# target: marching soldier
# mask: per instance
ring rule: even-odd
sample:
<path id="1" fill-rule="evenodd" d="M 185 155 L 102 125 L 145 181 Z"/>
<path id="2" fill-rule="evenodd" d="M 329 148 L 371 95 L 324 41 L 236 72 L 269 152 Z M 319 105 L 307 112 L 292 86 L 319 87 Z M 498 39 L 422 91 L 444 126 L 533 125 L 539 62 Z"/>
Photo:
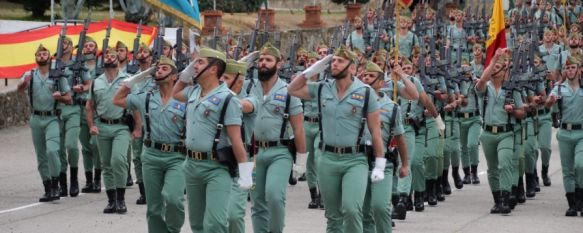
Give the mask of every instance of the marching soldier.
<path id="1" fill-rule="evenodd" d="M 45 192 L 38 202 L 48 202 L 60 199 L 58 178 L 61 170 L 60 166 L 59 151 L 60 144 L 59 127 L 57 116 L 56 106 L 57 102 L 71 104 L 72 102 L 69 86 L 65 77 L 60 77 L 56 80 L 49 78 L 49 72 L 51 63 L 50 52 L 47 48 L 40 44 L 35 53 L 35 58 L 38 68 L 24 74 L 16 89 L 22 94 L 27 88 L 32 112 L 29 123 L 32 133 L 32 137 L 37 158 L 37 165 L 43 184 Z"/>
<path id="2" fill-rule="evenodd" d="M 354 77 L 356 56 L 342 46 L 335 51 L 334 56 L 329 55 L 296 77 L 288 87 L 290 94 L 306 100 L 317 99 L 321 121 L 320 148 L 322 152 L 318 166 L 318 175 L 325 207 L 325 215 L 328 221 L 327 226 L 327 232 L 363 232 L 362 213 L 362 208 L 367 186 L 368 164 L 364 149 L 371 145 L 375 159 L 371 175 L 371 182 L 375 183 L 383 180 L 386 166 L 380 127 L 379 107 L 376 95 L 372 89 Z M 330 60 L 333 80 L 328 82 L 312 83 L 307 83 L 307 79 L 323 70 Z M 371 134 L 371 140 L 363 140 L 363 134 L 365 127 L 366 123 Z"/>
<path id="3" fill-rule="evenodd" d="M 448 180 L 449 168 L 451 164 L 452 170 L 452 176 L 454 180 L 454 186 L 458 189 L 462 188 L 463 184 L 458 172 L 460 161 L 461 152 L 460 139 L 460 119 L 457 115 L 458 105 L 458 101 L 460 94 L 460 84 L 452 80 L 448 80 L 447 87 L 448 97 L 443 104 L 443 109 L 445 125 L 444 135 L 443 158 L 442 175 L 440 176 L 438 192 L 441 192 L 446 195 L 451 195 L 451 187 Z M 464 65 L 460 64 L 460 67 L 469 67 L 467 60 L 463 59 Z"/>
<path id="4" fill-rule="evenodd" d="M 236 170 L 238 166 L 239 175 L 238 184 L 243 189 L 249 189 L 252 184 L 251 175 L 254 163 L 248 162 L 241 134 L 242 115 L 240 102 L 229 89 L 226 84 L 219 81 L 226 68 L 226 54 L 209 48 L 202 48 L 199 52 L 199 57 L 187 67 L 174 87 L 173 94 L 175 99 L 186 104 L 186 160 L 183 167 L 186 183 L 190 227 L 193 232 L 228 232 L 228 208 L 233 179 L 236 175 Z M 198 85 L 186 87 L 188 83 L 192 82 L 192 76 L 196 73 L 195 80 Z"/>
<path id="5" fill-rule="evenodd" d="M 366 51 L 366 44 L 363 37 L 365 28 L 364 30 L 363 22 L 361 17 L 357 16 L 353 20 L 352 24 L 355 30 L 350 33 L 347 40 L 346 41 L 346 46 L 350 47 L 350 49 L 354 49 L 357 48 L 361 51 Z"/>
<path id="6" fill-rule="evenodd" d="M 568 209 L 565 214 L 567 216 L 577 216 L 577 211 L 581 212 L 581 216 L 583 216 L 583 212 L 581 208 L 583 201 L 583 173 L 579 172 L 583 169 L 583 157 L 577 149 L 581 147 L 581 141 L 583 137 L 582 126 L 583 113 L 580 108 L 583 95 L 583 90 L 581 87 L 580 73 L 581 61 L 574 57 L 569 57 L 566 64 L 565 69 L 566 80 L 558 84 L 554 87 L 545 104 L 547 108 L 553 107 L 553 112 L 557 112 L 560 128 L 557 133 L 556 137 L 558 141 L 565 190 L 568 203 Z"/>
<path id="7" fill-rule="evenodd" d="M 292 167 L 293 152 L 297 158 L 292 172 L 301 175 L 305 170 L 305 164 L 307 159 L 303 121 L 302 105 L 299 99 L 288 94 L 287 84 L 277 76 L 277 71 L 281 65 L 281 52 L 269 43 L 260 48 L 260 56 L 257 64 L 258 68 L 258 78 L 261 84 L 256 86 L 255 96 L 263 96 L 258 113 L 257 119 L 263 123 L 255 125 L 254 132 L 258 153 L 256 157 L 256 187 L 250 194 L 253 201 L 252 214 L 254 232 L 282 232 L 284 227 L 286 191 L 287 183 Z"/>
<path id="8" fill-rule="evenodd" d="M 247 150 L 247 156 L 250 161 L 254 155 L 253 146 L 251 146 L 255 119 L 257 115 L 258 99 L 254 94 L 253 90 L 254 86 L 249 80 L 245 80 L 248 64 L 244 62 L 240 62 L 229 59 L 227 59 L 227 65 L 224 73 L 220 79 L 228 86 L 230 90 L 237 94 L 237 97 L 241 103 L 243 116 L 242 129 L 242 133 L 243 141 Z M 229 233 L 245 233 L 245 223 L 244 219 L 246 210 L 247 198 L 249 194 L 249 190 L 241 190 L 238 184 L 233 183 L 229 202 L 228 218 L 229 226 Z"/>
<path id="9" fill-rule="evenodd" d="M 173 85 L 177 78 L 178 71 L 173 61 L 163 56 L 157 64 L 153 80 L 158 88 L 148 90 L 134 94 L 130 94 L 134 85 L 145 80 L 150 80 L 154 67 L 145 70 L 126 80 L 116 93 L 113 99 L 113 103 L 120 107 L 128 109 L 136 109 L 141 113 L 144 123 L 144 153 L 142 157 L 144 176 L 140 188 L 141 193 L 145 183 L 145 189 L 148 199 L 147 214 L 148 232 L 180 232 L 184 221 L 184 191 L 185 181 L 182 166 L 185 158 L 182 154 L 184 147 L 181 143 L 182 130 L 185 122 L 184 118 L 186 109 L 184 104 L 172 98 L 172 91 Z"/>
<path id="10" fill-rule="evenodd" d="M 520 134 L 520 131 L 515 131 L 513 126 L 516 125 L 516 121 L 524 116 L 524 111 L 522 108 L 522 99 L 520 93 L 516 91 L 501 89 L 507 75 L 507 70 L 510 65 L 506 55 L 507 49 L 498 49 L 495 54 L 490 64 L 485 70 L 482 76 L 478 81 L 475 88 L 479 97 L 480 105 L 483 110 L 481 111 L 484 121 L 483 125 L 484 131 L 480 138 L 488 167 L 488 178 L 495 204 L 490 211 L 491 214 L 507 214 L 511 212 L 511 208 L 509 204 L 510 193 L 514 178 L 513 174 L 515 159 L 514 149 L 515 134 Z"/>
<path id="11" fill-rule="evenodd" d="M 398 30 L 399 36 L 398 34 L 399 44 L 399 54 L 409 59 L 411 58 L 413 47 L 418 46 L 419 44 L 419 38 L 414 33 L 410 31 L 409 24 L 412 23 L 412 19 L 407 16 L 401 15 L 400 24 Z"/>
<path id="12" fill-rule="evenodd" d="M 84 67 L 86 70 L 84 76 L 87 79 L 83 83 L 73 87 L 73 91 L 77 92 L 78 100 L 76 100 L 81 107 L 81 116 L 79 140 L 81 145 L 81 149 L 82 153 L 85 172 L 86 184 L 81 190 L 82 193 L 101 193 L 101 161 L 97 145 L 97 137 L 90 134 L 90 129 L 86 117 L 87 112 L 85 110 L 86 103 L 89 98 L 90 89 L 92 81 L 95 77 L 95 72 L 97 64 L 97 54 L 98 46 L 94 39 L 88 36 L 87 36 L 83 51 L 85 56 L 85 62 Z"/>
<path id="13" fill-rule="evenodd" d="M 482 74 L 484 69 L 485 60 L 483 52 L 483 46 L 480 44 L 476 43 L 473 47 L 473 59 L 470 63 L 472 70 L 473 76 L 476 77 L 481 77 Z"/>
<path id="14" fill-rule="evenodd" d="M 469 36 L 469 32 L 465 31 L 463 26 L 464 16 L 464 12 L 458 9 L 456 9 L 452 12 L 455 18 L 455 23 L 449 26 L 447 30 L 447 34 L 445 36 L 447 37 L 446 48 L 452 58 L 452 63 L 456 63 L 460 62 L 455 54 L 457 54 L 457 50 L 461 50 L 462 58 L 467 59 L 469 58 L 468 53 L 467 44 L 467 40 Z"/>
<path id="15" fill-rule="evenodd" d="M 104 52 L 105 60 L 104 66 L 105 72 L 93 81 L 90 92 L 90 100 L 86 103 L 87 119 L 91 134 L 97 136 L 98 146 L 102 164 L 104 182 L 108 199 L 108 204 L 103 211 L 105 213 L 117 213 L 122 214 L 127 212 L 127 208 L 125 204 L 125 192 L 127 181 L 127 175 L 128 165 L 126 156 L 129 145 L 131 139 L 129 127 L 130 122 L 126 122 L 126 117 L 128 113 L 122 108 L 113 105 L 112 100 L 113 96 L 121 85 L 123 79 L 127 78 L 127 74 L 119 70 L 118 54 L 113 48 L 109 48 Z"/>
<path id="16" fill-rule="evenodd" d="M 163 46 L 162 55 L 168 57 L 168 58 L 172 58 L 173 56 L 173 48 L 172 44 L 168 41 L 167 40 L 163 40 Z"/>
<path id="17" fill-rule="evenodd" d="M 538 132 L 537 136 L 538 142 L 538 149 L 540 152 L 541 166 L 542 164 L 541 173 L 544 186 L 551 186 L 551 180 L 548 174 L 549 165 L 551 153 L 552 120 L 550 109 L 544 107 L 544 102 L 551 91 L 552 79 L 553 75 L 547 73 L 546 67 L 544 65 L 541 58 L 539 56 L 535 56 L 534 63 L 534 68 L 538 72 L 537 76 L 541 76 L 542 82 L 539 82 L 537 86 L 538 97 L 534 96 L 534 101 L 539 104 L 537 111 L 538 125 Z M 542 74 L 539 70 L 542 70 Z M 535 165 L 536 167 L 536 160 Z"/>
<path id="18" fill-rule="evenodd" d="M 539 46 L 539 50 L 546 65 L 548 70 L 552 72 L 556 71 L 559 66 L 559 59 L 561 48 L 561 46 L 553 42 L 553 33 L 551 30 L 545 29 L 543 39 L 543 44 Z"/>
<path id="19" fill-rule="evenodd" d="M 126 45 L 121 41 L 117 41 L 115 48 L 116 52 L 118 53 L 119 61 L 119 66 L 120 72 L 126 72 L 127 70 L 127 66 L 129 63 L 128 53 L 128 49 Z"/>
<path id="20" fill-rule="evenodd" d="M 399 107 L 396 103 L 392 101 L 388 95 L 380 90 L 384 85 L 384 74 L 381 68 L 372 62 L 367 62 L 365 74 L 362 81 L 372 87 L 378 95 L 378 102 L 380 107 L 381 133 L 384 145 L 386 145 L 385 158 L 390 162 L 386 167 L 384 171 L 385 179 L 380 182 L 370 183 L 369 179 L 363 209 L 363 224 L 364 232 L 392 232 L 390 207 L 387 197 L 392 196 L 394 170 L 398 161 L 397 154 L 403 162 L 397 175 L 402 178 L 408 175 L 408 162 L 407 147 L 405 142 L 403 125 Z M 371 140 L 369 132 L 365 135 L 366 140 Z"/>

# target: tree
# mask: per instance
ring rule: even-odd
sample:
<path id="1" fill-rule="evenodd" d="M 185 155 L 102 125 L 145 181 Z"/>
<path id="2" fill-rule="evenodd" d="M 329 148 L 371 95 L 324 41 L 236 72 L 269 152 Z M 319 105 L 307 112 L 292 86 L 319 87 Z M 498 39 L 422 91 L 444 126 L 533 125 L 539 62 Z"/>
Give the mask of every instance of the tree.
<path id="1" fill-rule="evenodd" d="M 32 17 L 35 18 L 45 18 L 45 14 L 44 16 L 45 11 L 49 10 L 50 6 L 50 1 L 27 0 L 26 0 L 20 0 L 23 5 L 24 10 L 33 12 L 32 13 Z"/>
<path id="2" fill-rule="evenodd" d="M 152 13 L 151 8 L 142 0 L 119 0 L 119 3 L 125 14 L 125 20 L 129 22 L 135 23 L 139 23 L 140 19 L 145 25 Z"/>
<path id="3" fill-rule="evenodd" d="M 83 8 L 84 2 L 86 0 L 62 0 L 60 1 L 61 9 L 61 16 L 62 18 L 73 19 L 78 19 L 79 14 L 82 8 Z"/>
<path id="4" fill-rule="evenodd" d="M 356 2 L 357 3 L 365 4 L 369 2 L 369 0 L 355 0 L 357 1 L 349 0 L 331 0 L 333 3 L 346 5 L 350 3 Z"/>
<path id="5" fill-rule="evenodd" d="M 247 12 L 253 12 L 257 11 L 262 4 L 263 4 L 264 0 L 216 0 L 216 9 L 219 9 L 226 13 Z M 203 11 L 209 10 L 213 10 L 213 1 L 199 1 L 199 8 Z"/>

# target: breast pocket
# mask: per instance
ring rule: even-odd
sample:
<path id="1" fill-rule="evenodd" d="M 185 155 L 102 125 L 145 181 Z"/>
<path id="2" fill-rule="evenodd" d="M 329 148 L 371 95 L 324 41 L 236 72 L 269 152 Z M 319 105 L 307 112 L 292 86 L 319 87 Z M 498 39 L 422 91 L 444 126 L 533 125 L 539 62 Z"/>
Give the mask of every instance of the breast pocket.
<path id="1" fill-rule="evenodd" d="M 199 111 L 198 109 L 197 114 L 200 114 L 201 119 L 206 119 L 216 121 L 218 121 L 220 112 L 219 105 L 215 105 L 215 104 L 208 101 L 204 101 L 199 107 Z"/>
<path id="2" fill-rule="evenodd" d="M 352 116 L 361 117 L 364 105 L 364 99 L 359 97 L 349 97 L 351 98 L 347 100 L 348 105 L 348 109 L 345 109 L 345 115 L 348 116 Z M 359 98 L 360 99 L 355 99 L 355 98 Z"/>
<path id="3" fill-rule="evenodd" d="M 280 101 L 276 100 L 271 100 L 273 101 L 269 101 L 265 106 L 267 111 L 271 113 L 270 114 L 274 116 L 278 116 L 283 117 L 283 116 L 285 109 L 285 102 Z"/>

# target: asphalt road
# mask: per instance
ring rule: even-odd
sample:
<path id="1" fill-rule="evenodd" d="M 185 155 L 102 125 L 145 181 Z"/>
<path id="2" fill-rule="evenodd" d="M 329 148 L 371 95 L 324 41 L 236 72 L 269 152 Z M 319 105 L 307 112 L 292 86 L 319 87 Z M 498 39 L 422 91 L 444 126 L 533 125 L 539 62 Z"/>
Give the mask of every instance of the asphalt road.
<path id="1" fill-rule="evenodd" d="M 104 192 L 97 194 L 83 194 L 75 198 L 64 198 L 52 203 L 38 203 L 38 198 L 43 192 L 42 185 L 37 171 L 34 150 L 32 145 L 29 127 L 15 127 L 0 130 L 0 140 L 2 147 L 0 151 L 0 232 L 49 233 L 53 232 L 70 233 L 124 232 L 131 233 L 146 232 L 146 207 L 134 204 L 139 194 L 136 186 L 129 187 L 126 197 L 129 212 L 124 215 L 106 215 L 101 213 L 106 204 L 106 196 Z M 563 217 L 567 206 L 564 196 L 557 145 L 553 136 L 553 152 L 550 168 L 550 172 L 553 182 L 551 187 L 542 187 L 542 191 L 535 198 L 517 206 L 510 216 L 490 215 L 489 210 L 493 203 L 487 182 L 485 160 L 482 154 L 479 170 L 482 185 L 468 185 L 460 190 L 454 190 L 445 202 L 440 202 L 437 207 L 428 207 L 421 213 L 409 212 L 405 221 L 396 221 L 395 232 L 567 232 L 583 232 L 583 217 Z M 288 188 L 285 232 L 297 233 L 316 233 L 325 232 L 325 224 L 324 211 L 306 209 L 309 198 L 308 188 L 305 182 L 301 182 L 296 186 Z M 246 220 L 247 232 L 252 232 L 248 205 Z M 80 185 L 84 184 L 82 164 L 80 160 Z M 190 232 L 187 219 L 182 232 Z"/>

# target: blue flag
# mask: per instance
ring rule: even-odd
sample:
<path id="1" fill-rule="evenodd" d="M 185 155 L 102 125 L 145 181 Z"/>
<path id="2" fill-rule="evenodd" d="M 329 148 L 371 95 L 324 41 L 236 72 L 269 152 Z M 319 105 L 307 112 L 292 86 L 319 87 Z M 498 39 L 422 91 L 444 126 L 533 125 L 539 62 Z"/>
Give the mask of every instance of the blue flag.
<path id="1" fill-rule="evenodd" d="M 164 11 L 164 13 L 172 16 L 184 22 L 201 30 L 201 19 L 197 0 L 192 0 L 193 5 L 190 4 L 190 0 L 144 0 L 155 8 Z"/>

